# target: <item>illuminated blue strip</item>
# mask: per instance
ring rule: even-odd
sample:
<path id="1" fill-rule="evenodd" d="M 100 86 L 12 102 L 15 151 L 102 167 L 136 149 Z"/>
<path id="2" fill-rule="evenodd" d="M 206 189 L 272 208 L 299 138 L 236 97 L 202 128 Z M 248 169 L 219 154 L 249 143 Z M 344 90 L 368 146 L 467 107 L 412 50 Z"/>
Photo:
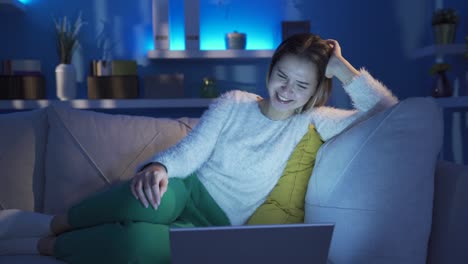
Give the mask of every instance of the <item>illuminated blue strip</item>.
<path id="1" fill-rule="evenodd" d="M 247 34 L 247 44 L 246 49 L 274 49 L 280 41 L 281 35 L 281 30 L 282 8 L 277 8 L 283 3 L 279 0 L 258 0 L 254 1 L 225 1 L 225 4 L 218 4 L 223 1 L 200 1 L 201 5 L 200 10 L 200 46 L 201 50 L 225 50 L 225 34 L 235 31 L 241 32 Z M 171 0 L 170 5 L 170 50 L 185 50 L 184 33 L 184 27 L 183 0 Z"/>

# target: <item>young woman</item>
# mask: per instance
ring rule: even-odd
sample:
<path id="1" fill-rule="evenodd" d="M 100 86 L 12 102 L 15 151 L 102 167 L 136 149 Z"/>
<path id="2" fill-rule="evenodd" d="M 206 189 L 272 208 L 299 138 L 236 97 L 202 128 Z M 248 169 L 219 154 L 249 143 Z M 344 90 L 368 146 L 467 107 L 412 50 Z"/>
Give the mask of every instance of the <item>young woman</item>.
<path id="1" fill-rule="evenodd" d="M 274 53 L 267 76 L 267 86 L 269 97 L 264 99 L 254 94 L 241 91 L 228 92 L 219 97 L 203 115 L 195 129 L 176 145 L 154 156 L 147 162 L 141 165 L 133 179 L 124 184 L 89 198 L 70 208 L 67 214 L 54 216 L 49 225 L 53 235 L 40 239 L 38 249 L 41 254 L 53 256 L 71 263 L 170 263 L 168 228 L 174 226 L 242 225 L 264 201 L 280 177 L 291 153 L 312 123 L 323 140 L 328 140 L 356 122 L 397 103 L 397 98 L 379 82 L 373 79 L 366 70 L 357 70 L 342 56 L 340 46 L 336 40 L 324 40 L 313 34 L 297 34 L 282 42 Z M 355 110 L 342 110 L 323 106 L 331 94 L 331 80 L 334 76 L 339 80 L 354 103 Z"/>

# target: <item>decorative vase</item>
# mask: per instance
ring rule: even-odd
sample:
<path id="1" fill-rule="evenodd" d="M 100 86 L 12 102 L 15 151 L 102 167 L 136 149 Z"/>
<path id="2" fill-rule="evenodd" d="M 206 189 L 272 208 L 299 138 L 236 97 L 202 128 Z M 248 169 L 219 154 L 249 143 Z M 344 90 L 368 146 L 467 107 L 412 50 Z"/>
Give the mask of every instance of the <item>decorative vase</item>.
<path id="1" fill-rule="evenodd" d="M 435 44 L 449 44 L 453 43 L 455 39 L 456 25 L 457 24 L 450 24 L 446 23 L 448 24 L 439 24 L 433 25 L 433 29 L 434 37 Z"/>
<path id="2" fill-rule="evenodd" d="M 432 91 L 432 96 L 435 97 L 448 97 L 452 96 L 452 91 L 450 83 L 446 75 L 446 71 L 441 71 L 437 73 L 436 78 L 434 83 L 434 87 Z"/>
<path id="3" fill-rule="evenodd" d="M 57 97 L 61 100 L 67 100 L 76 98 L 76 72 L 75 67 L 71 64 L 60 64 L 55 68 L 56 80 L 56 89 Z"/>
<path id="4" fill-rule="evenodd" d="M 238 49 L 242 50 L 245 49 L 246 45 L 246 34 L 244 33 L 240 33 L 236 31 L 229 33 L 227 33 L 225 38 L 226 48 L 229 49 Z"/>

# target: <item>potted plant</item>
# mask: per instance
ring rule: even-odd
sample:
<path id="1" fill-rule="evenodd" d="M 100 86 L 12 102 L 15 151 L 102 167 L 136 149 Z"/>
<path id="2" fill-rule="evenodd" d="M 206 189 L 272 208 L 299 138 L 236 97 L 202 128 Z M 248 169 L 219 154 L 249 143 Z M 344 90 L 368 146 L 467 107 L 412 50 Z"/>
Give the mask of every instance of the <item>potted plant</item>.
<path id="1" fill-rule="evenodd" d="M 76 70 L 71 62 L 75 51 L 79 43 L 78 38 L 81 28 L 85 23 L 82 19 L 80 13 L 72 25 L 66 16 L 58 20 L 54 20 L 56 32 L 56 46 L 60 61 L 60 63 L 55 70 L 56 75 L 57 97 L 62 100 L 72 99 L 76 97 Z"/>
<path id="2" fill-rule="evenodd" d="M 439 9 L 434 12 L 432 18 L 432 26 L 434 34 L 436 44 L 449 44 L 454 42 L 456 29 L 459 21 L 459 17 L 455 9 L 449 8 L 442 8 L 444 9 Z"/>

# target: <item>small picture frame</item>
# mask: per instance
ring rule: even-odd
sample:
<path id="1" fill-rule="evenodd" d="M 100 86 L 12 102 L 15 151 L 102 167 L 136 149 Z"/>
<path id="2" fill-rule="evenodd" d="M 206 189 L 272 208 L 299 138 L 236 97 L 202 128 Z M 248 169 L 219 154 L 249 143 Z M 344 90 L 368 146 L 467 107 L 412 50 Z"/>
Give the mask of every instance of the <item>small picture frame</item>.
<path id="1" fill-rule="evenodd" d="M 311 28 L 310 24 L 310 20 L 298 20 L 296 21 L 282 21 L 282 40 L 284 40 L 289 37 L 295 34 L 302 33 L 309 33 Z"/>

